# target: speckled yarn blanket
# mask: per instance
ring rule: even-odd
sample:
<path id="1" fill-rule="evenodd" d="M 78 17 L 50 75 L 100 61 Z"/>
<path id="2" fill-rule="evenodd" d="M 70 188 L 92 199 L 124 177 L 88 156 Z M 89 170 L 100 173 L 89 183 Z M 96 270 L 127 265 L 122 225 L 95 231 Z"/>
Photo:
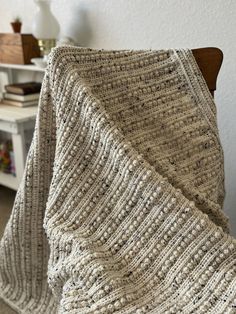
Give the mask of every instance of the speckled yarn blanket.
<path id="1" fill-rule="evenodd" d="M 107 51 L 84 48 L 60 47 L 51 52 L 43 83 L 33 141 L 27 159 L 25 172 L 0 246 L 0 296 L 21 313 L 33 314 L 72 313 L 116 314 L 147 313 L 163 314 L 196 313 L 236 313 L 236 241 L 228 234 L 228 222 L 221 210 L 224 194 L 223 171 L 223 156 L 217 131 L 215 105 L 200 71 L 190 50 L 130 51 Z"/>

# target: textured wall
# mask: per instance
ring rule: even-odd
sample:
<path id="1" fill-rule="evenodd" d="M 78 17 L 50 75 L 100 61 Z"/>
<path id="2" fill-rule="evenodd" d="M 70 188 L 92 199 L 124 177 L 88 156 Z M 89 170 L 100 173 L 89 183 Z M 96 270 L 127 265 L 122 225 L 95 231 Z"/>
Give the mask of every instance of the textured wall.
<path id="1" fill-rule="evenodd" d="M 236 131 L 236 30 L 236 1 L 231 0 L 124 0 L 53 0 L 52 5 L 53 11 L 60 21 L 62 33 L 73 37 L 78 40 L 81 45 L 102 48 L 129 48 L 133 49 L 140 48 L 151 48 L 188 47 L 192 48 L 208 46 L 215 46 L 221 48 L 224 53 L 224 60 L 218 81 L 216 100 L 218 112 L 218 119 L 221 138 L 225 154 L 226 192 L 225 209 L 230 218 L 234 234 L 236 234 L 236 165 L 235 161 L 236 155 L 236 145 L 235 141 Z M 31 32 L 31 25 L 35 6 L 33 0 L 0 0 L 0 10 L 1 14 L 0 25 L 0 30 L 6 32 L 10 30 L 9 22 L 13 15 L 20 15 L 23 20 L 23 32 Z"/>

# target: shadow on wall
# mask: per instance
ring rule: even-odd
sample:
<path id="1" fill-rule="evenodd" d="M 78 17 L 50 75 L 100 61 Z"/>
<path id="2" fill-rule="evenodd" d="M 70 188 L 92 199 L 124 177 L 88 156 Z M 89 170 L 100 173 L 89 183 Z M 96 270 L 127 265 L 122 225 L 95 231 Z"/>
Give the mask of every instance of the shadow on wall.
<path id="1" fill-rule="evenodd" d="M 72 9 L 70 21 L 67 24 L 65 28 L 65 35 L 70 37 L 74 39 L 79 46 L 85 46 L 83 47 L 89 46 L 91 41 L 93 37 L 93 35 L 91 27 L 91 23 L 89 22 L 88 15 L 88 11 L 87 9 L 80 6 L 81 7 L 73 7 Z"/>

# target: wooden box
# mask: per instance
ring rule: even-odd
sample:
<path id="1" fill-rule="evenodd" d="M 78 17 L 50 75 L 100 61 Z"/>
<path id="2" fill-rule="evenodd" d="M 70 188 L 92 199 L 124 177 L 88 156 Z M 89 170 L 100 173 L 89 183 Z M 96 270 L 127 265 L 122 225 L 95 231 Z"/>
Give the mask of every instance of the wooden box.
<path id="1" fill-rule="evenodd" d="M 14 34 L 0 33 L 0 63 L 23 64 L 31 64 L 31 58 L 40 57 L 40 51 L 37 40 L 33 35 L 29 34 L 17 34 L 19 33 Z"/>

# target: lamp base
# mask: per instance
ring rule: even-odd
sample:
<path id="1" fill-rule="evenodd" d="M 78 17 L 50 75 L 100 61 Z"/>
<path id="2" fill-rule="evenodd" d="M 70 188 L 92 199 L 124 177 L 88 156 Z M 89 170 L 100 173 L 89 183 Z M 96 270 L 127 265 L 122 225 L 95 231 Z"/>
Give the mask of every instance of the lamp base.
<path id="1" fill-rule="evenodd" d="M 38 44 L 40 49 L 40 53 L 42 57 L 43 57 L 49 54 L 52 48 L 56 46 L 56 39 L 52 39 L 54 38 L 50 39 L 38 39 Z"/>

